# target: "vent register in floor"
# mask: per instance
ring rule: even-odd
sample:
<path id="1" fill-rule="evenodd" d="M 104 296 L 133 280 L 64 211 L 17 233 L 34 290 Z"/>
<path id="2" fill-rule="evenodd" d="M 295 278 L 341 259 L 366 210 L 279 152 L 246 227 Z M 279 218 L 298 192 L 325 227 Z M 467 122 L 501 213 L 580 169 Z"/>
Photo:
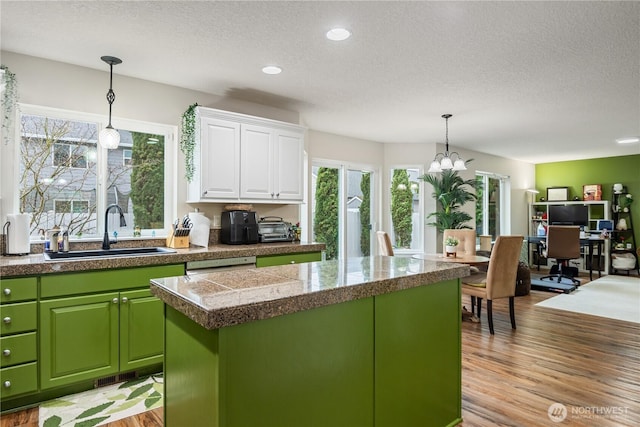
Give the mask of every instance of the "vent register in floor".
<path id="1" fill-rule="evenodd" d="M 125 418 L 150 410 L 162 407 L 163 379 L 162 374 L 150 376 L 94 389 L 84 392 L 48 401 L 41 404 L 39 408 L 39 427 L 52 427 L 63 426 L 86 427 L 99 426 Z"/>

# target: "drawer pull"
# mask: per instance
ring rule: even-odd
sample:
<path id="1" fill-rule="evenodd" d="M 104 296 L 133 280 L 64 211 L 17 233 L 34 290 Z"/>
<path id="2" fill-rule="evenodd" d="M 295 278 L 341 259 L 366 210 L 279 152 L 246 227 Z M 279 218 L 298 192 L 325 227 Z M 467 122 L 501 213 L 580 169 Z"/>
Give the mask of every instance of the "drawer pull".
<path id="1" fill-rule="evenodd" d="M 6 388 L 10 388 L 11 386 L 11 382 L 7 380 L 7 382 L 6 380 L 3 384 L 3 386 Z"/>
<path id="2" fill-rule="evenodd" d="M 9 349 L 4 349 L 2 353 L 3 353 L 3 356 L 10 356 L 11 354 L 11 350 Z"/>
<path id="3" fill-rule="evenodd" d="M 122 303 L 126 303 L 128 302 L 128 298 L 126 297 L 122 297 L 121 303 L 122 301 Z"/>
<path id="4" fill-rule="evenodd" d="M 289 262 L 292 264 L 293 264 L 297 263 L 293 260 Z"/>
<path id="5" fill-rule="evenodd" d="M 10 324 L 12 320 L 10 316 L 9 318 L 8 316 L 3 318 L 3 322 L 6 324 Z"/>
<path id="6" fill-rule="evenodd" d="M 9 288 L 5 288 L 3 291 L 4 295 L 8 296 L 11 295 L 11 289 Z"/>
<path id="7" fill-rule="evenodd" d="M 119 300 L 118 298 L 113 298 L 112 301 L 113 304 L 118 304 Z"/>

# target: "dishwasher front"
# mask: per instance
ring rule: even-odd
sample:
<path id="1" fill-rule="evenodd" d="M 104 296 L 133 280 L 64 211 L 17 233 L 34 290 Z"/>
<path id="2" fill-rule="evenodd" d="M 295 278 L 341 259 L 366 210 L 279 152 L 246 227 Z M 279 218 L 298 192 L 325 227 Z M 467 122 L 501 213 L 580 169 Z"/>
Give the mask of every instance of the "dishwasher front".
<path id="1" fill-rule="evenodd" d="M 248 256 L 246 257 L 239 257 L 218 259 L 191 261 L 187 262 L 186 267 L 186 272 L 189 276 L 197 274 L 244 269 L 252 269 L 256 268 L 256 256 Z"/>

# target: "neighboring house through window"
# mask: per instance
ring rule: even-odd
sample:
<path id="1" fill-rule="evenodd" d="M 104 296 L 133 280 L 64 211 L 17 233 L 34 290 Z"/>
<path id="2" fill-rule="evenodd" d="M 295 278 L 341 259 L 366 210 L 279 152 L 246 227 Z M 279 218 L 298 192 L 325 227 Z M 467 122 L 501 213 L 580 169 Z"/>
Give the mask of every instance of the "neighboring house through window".
<path id="1" fill-rule="evenodd" d="M 40 229 L 50 229 L 57 226 L 67 230 L 74 237 L 100 237 L 104 228 L 104 211 L 109 204 L 119 203 L 125 212 L 127 227 L 120 227 L 117 212 L 108 215 L 109 231 L 117 231 L 120 236 L 132 235 L 135 226 L 144 230 L 165 230 L 175 209 L 171 183 L 175 180 L 173 162 L 168 161 L 168 147 L 173 147 L 175 127 L 119 119 L 120 147 L 111 151 L 99 146 L 97 139 L 101 124 L 101 116 L 34 106 L 26 105 L 20 108 L 21 139 L 18 157 L 19 171 L 17 183 L 20 212 L 32 214 L 31 234 L 38 237 Z"/>

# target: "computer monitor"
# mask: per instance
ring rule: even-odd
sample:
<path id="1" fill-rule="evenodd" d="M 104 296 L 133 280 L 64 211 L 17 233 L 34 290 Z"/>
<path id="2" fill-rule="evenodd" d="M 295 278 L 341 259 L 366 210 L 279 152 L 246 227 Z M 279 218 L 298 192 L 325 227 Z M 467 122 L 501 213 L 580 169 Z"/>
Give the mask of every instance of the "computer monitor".
<path id="1" fill-rule="evenodd" d="M 551 225 L 566 225 L 589 226 L 589 206 L 585 205 L 549 205 L 548 214 L 548 223 Z"/>

